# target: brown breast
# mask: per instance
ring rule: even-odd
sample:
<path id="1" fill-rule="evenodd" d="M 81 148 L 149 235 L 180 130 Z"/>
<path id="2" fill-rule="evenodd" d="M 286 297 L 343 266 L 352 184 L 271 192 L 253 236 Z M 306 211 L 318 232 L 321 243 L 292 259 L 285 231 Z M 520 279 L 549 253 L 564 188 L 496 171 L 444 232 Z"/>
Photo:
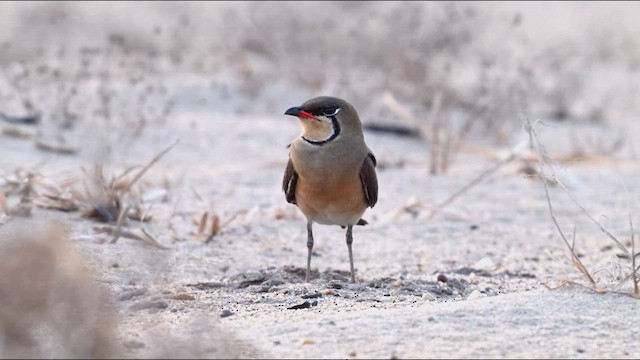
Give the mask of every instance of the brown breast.
<path id="1" fill-rule="evenodd" d="M 328 175 L 322 177 L 306 178 L 301 175 L 298 181 L 296 191 L 296 200 L 298 206 L 308 219 L 322 224 L 337 225 L 355 225 L 367 208 L 361 181 L 357 173 L 353 174 L 345 174 L 344 176 Z"/>

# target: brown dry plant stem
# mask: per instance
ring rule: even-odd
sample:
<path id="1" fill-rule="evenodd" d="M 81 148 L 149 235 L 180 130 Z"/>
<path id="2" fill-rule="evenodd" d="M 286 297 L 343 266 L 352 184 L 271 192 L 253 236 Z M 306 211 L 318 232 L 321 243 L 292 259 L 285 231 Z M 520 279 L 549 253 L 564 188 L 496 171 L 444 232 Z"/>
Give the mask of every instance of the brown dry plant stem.
<path id="1" fill-rule="evenodd" d="M 631 247 L 633 256 L 631 256 L 632 271 L 633 283 L 634 290 L 633 291 L 634 296 L 638 297 L 639 293 L 638 288 L 638 280 L 636 267 L 635 244 L 635 240 L 633 223 L 632 220 L 630 212 L 629 215 L 629 221 L 631 236 Z"/>
<path id="2" fill-rule="evenodd" d="M 116 223 L 116 227 L 112 235 L 112 238 L 110 242 L 112 244 L 116 243 L 119 238 L 121 234 L 122 228 L 124 224 L 124 221 L 128 212 L 130 208 L 131 207 L 127 206 L 126 207 L 122 209 L 119 215 Z"/>
<path id="3" fill-rule="evenodd" d="M 0 190 L 0 211 L 1 209 L 4 213 L 9 214 L 10 212 L 7 202 L 6 196 L 5 195 L 1 188 Z"/>
<path id="4" fill-rule="evenodd" d="M 146 166 L 142 168 L 128 184 L 122 189 L 122 194 L 127 193 L 130 189 L 149 169 L 167 153 L 171 150 L 178 144 L 180 140 L 179 139 L 170 146 L 161 152 L 152 159 Z"/>
<path id="5" fill-rule="evenodd" d="M 229 217 L 223 222 L 221 222 L 221 218 L 216 214 L 212 211 L 210 215 L 208 211 L 205 211 L 197 223 L 198 229 L 197 228 L 196 239 L 198 241 L 202 241 L 205 245 L 212 241 L 215 236 L 219 234 L 221 230 L 235 220 L 238 215 L 239 214 L 235 214 Z M 205 232 L 208 224 L 209 223 L 209 219 L 211 219 L 208 232 Z"/>
<path id="6" fill-rule="evenodd" d="M 563 241 L 570 251 L 573 265 L 584 275 L 596 292 L 603 292 L 603 290 L 599 287 L 578 256 L 575 250 L 575 228 L 574 230 L 573 245 L 569 243 L 556 218 L 550 197 L 548 187 L 549 187 L 547 178 L 544 171 L 546 164 L 544 160 L 547 156 L 545 151 L 538 139 L 533 125 L 528 118 L 526 118 L 525 129 L 528 132 L 531 146 L 534 148 L 538 158 L 539 174 L 542 179 L 547 203 L 550 216 L 557 230 Z"/>
<path id="7" fill-rule="evenodd" d="M 560 179 L 554 174 L 552 174 L 555 181 L 569 197 L 573 202 L 585 215 L 591 221 L 623 252 L 623 256 L 631 260 L 631 272 L 621 280 L 616 288 L 617 289 L 630 279 L 632 279 L 634 288 L 632 296 L 638 297 L 638 281 L 637 277 L 638 267 L 635 260 L 635 238 L 633 232 L 633 224 L 629 213 L 629 221 L 631 232 L 631 241 L 632 249 L 630 251 L 609 231 L 587 211 L 585 207 L 577 201 L 577 200 Z M 531 123 L 527 118 L 527 131 L 529 132 L 532 144 L 535 148 L 541 170 L 540 174 L 543 178 L 545 186 L 545 191 L 550 208 L 551 206 L 547 187 L 546 178 L 542 172 L 542 167 L 547 166 L 544 160 L 549 158 L 538 139 Z M 583 264 L 579 261 L 576 262 L 577 257 L 575 253 L 574 248 L 570 246 L 572 252 L 574 265 L 584 274 L 588 277 L 595 290 L 599 292 L 605 291 L 601 287 L 594 283 L 592 278 L 586 270 Z M 554 216 L 552 215 L 556 227 L 560 230 Z"/>
<path id="8" fill-rule="evenodd" d="M 636 298 L 639 295 L 638 282 L 636 262 L 636 258 L 637 254 L 635 252 L 635 239 L 633 222 L 630 210 L 628 212 L 628 218 L 630 230 L 631 250 L 631 263 L 633 287 L 633 294 Z M 626 195 L 627 203 L 627 208 L 630 209 L 630 206 L 629 201 L 630 197 L 629 195 L 628 188 L 624 185 Z"/>
<path id="9" fill-rule="evenodd" d="M 104 233 L 108 234 L 112 236 L 112 243 L 120 237 L 128 238 L 129 239 L 142 241 L 150 245 L 163 250 L 167 249 L 169 248 L 159 243 L 158 243 L 142 226 L 140 230 L 141 234 L 137 234 L 133 232 L 125 230 L 114 228 L 110 226 L 96 226 L 92 229 L 98 233 Z"/>
<path id="10" fill-rule="evenodd" d="M 133 171 L 136 167 L 132 167 L 127 169 L 121 174 L 110 181 L 107 181 L 104 176 L 101 165 L 96 166 L 93 177 L 93 181 L 98 190 L 98 194 L 92 194 L 88 188 L 84 188 L 90 205 L 85 215 L 108 222 L 113 222 L 121 217 L 123 200 L 130 191 L 135 183 L 140 180 L 145 173 L 167 153 L 179 143 L 179 139 L 167 148 L 162 151 L 136 173 L 131 180 L 125 180 L 125 177 Z M 141 213 L 139 203 L 135 208 Z M 129 215 L 127 211 L 125 217 Z"/>
<path id="11" fill-rule="evenodd" d="M 432 121 L 430 143 L 430 174 L 435 176 L 438 172 L 438 168 L 441 150 L 442 152 L 444 148 L 440 145 L 442 132 L 442 119 L 441 115 L 442 99 L 442 92 L 438 92 L 433 99 L 433 105 L 429 117 Z"/>

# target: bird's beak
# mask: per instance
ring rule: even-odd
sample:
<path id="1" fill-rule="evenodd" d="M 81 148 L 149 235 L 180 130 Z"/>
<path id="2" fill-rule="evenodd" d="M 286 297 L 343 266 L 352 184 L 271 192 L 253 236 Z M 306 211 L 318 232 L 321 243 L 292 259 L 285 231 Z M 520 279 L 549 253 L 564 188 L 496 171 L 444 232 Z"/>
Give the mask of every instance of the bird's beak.
<path id="1" fill-rule="evenodd" d="M 299 107 L 293 107 L 288 109 L 285 113 L 285 115 L 290 115 L 295 116 L 301 118 L 306 118 L 316 120 L 318 119 L 312 114 L 308 112 L 303 110 Z"/>

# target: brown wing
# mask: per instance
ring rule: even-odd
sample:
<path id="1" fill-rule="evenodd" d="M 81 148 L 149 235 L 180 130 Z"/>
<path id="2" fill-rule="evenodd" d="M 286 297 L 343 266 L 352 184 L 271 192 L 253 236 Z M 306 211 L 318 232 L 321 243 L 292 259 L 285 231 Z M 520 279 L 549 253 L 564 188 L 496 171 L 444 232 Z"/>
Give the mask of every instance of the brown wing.
<path id="1" fill-rule="evenodd" d="M 369 207 L 373 208 L 377 202 L 378 196 L 378 185 L 376 173 L 375 168 L 377 162 L 374 155 L 370 151 L 362 165 L 360 172 L 360 177 L 363 187 L 365 198 Z"/>
<path id="2" fill-rule="evenodd" d="M 298 178 L 298 175 L 293 166 L 291 159 L 289 159 L 284 174 L 282 188 L 285 194 L 287 202 L 292 204 L 296 204 L 295 194 L 296 186 Z"/>

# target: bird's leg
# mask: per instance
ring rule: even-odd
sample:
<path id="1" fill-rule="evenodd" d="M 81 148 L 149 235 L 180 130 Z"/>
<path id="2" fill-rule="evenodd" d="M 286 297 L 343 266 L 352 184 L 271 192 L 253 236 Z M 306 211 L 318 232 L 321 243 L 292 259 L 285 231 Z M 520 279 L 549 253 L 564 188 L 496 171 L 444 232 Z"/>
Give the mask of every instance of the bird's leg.
<path id="1" fill-rule="evenodd" d="M 352 233 L 352 224 L 347 227 L 346 237 L 346 241 L 348 248 L 350 264 L 351 278 L 351 283 L 355 283 L 355 277 L 353 260 L 352 247 L 353 238 Z"/>
<path id="2" fill-rule="evenodd" d="M 306 278 L 306 282 L 309 282 L 310 276 L 310 268 L 312 252 L 314 242 L 312 230 L 312 222 L 308 220 L 307 227 L 308 237 L 307 244 L 308 252 L 307 265 Z"/>

